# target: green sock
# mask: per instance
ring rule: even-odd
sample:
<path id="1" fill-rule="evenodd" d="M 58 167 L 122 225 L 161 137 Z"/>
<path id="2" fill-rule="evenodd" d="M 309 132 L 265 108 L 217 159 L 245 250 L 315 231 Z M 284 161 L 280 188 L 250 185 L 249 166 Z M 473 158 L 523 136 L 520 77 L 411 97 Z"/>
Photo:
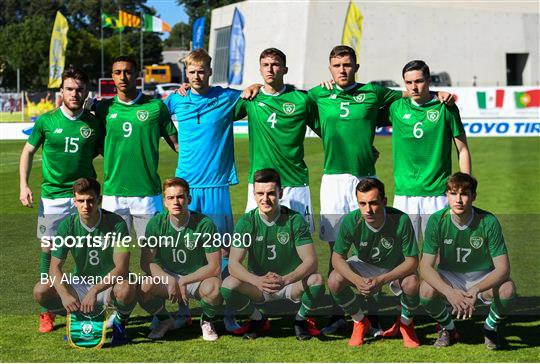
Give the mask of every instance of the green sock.
<path id="1" fill-rule="evenodd" d="M 215 318 L 218 306 L 212 305 L 206 302 L 202 299 L 199 302 L 203 312 L 203 315 L 210 319 L 210 321 Z"/>
<path id="2" fill-rule="evenodd" d="M 366 298 L 367 308 L 369 315 L 376 315 L 378 314 L 379 302 L 379 294 L 377 293 L 373 295 Z"/>
<path id="3" fill-rule="evenodd" d="M 401 314 L 400 321 L 405 325 L 409 325 L 412 321 L 413 317 L 413 313 L 418 307 L 420 303 L 420 299 L 418 295 L 410 296 L 402 293 L 400 298 L 401 310 Z"/>
<path id="4" fill-rule="evenodd" d="M 496 331 L 499 325 L 505 317 L 505 316 L 509 311 L 510 307 L 514 300 L 516 296 L 513 296 L 507 299 L 500 299 L 499 297 L 495 297 L 490 305 L 489 313 L 485 321 L 484 326 L 486 329 Z"/>
<path id="5" fill-rule="evenodd" d="M 136 305 L 137 301 L 135 300 L 134 299 L 132 303 L 127 304 L 120 300 L 117 299 L 113 300 L 113 304 L 116 310 L 118 315 L 114 318 L 117 323 L 124 322 L 122 323 L 127 323 L 129 319 L 129 317 L 134 309 Z"/>
<path id="6" fill-rule="evenodd" d="M 438 296 L 434 296 L 434 297 L 430 299 L 424 298 L 420 298 L 420 303 L 425 309 L 427 313 L 443 327 L 448 330 L 454 329 L 454 323 L 448 310 L 442 298 Z"/>
<path id="7" fill-rule="evenodd" d="M 234 310 L 236 314 L 243 315 L 250 315 L 255 308 L 250 299 L 246 296 L 238 292 L 231 290 L 227 288 L 221 287 L 220 292 L 224 300 L 225 304 L 230 307 Z"/>
<path id="8" fill-rule="evenodd" d="M 312 286 L 308 286 L 308 289 L 302 294 L 300 299 L 301 305 L 299 310 L 298 315 L 305 318 L 309 313 L 315 307 L 319 304 L 321 299 L 325 292 L 325 285 L 314 285 Z"/>
<path id="9" fill-rule="evenodd" d="M 347 314 L 352 315 L 357 314 L 360 310 L 360 300 L 359 296 L 355 294 L 351 288 L 347 286 L 340 291 L 331 295 L 335 301 Z"/>
<path id="10" fill-rule="evenodd" d="M 50 265 L 51 257 L 51 253 L 49 252 L 45 252 L 41 251 L 39 257 L 39 266 L 40 278 L 44 275 L 42 274 L 47 274 L 48 276 Z M 40 306 L 40 313 L 43 313 L 48 312 L 48 309 L 42 306 Z"/>
<path id="11" fill-rule="evenodd" d="M 145 302 L 139 302 L 141 307 L 151 315 L 156 315 L 160 322 L 171 317 L 165 307 L 165 299 L 160 297 L 155 297 Z"/>

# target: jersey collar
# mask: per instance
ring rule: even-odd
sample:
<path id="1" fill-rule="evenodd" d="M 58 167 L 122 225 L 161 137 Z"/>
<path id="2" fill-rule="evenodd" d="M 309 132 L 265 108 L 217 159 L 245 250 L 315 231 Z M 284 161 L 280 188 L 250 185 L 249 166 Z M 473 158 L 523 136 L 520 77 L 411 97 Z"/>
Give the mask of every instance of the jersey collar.
<path id="1" fill-rule="evenodd" d="M 84 229 L 91 233 L 92 232 L 100 225 L 102 217 L 102 212 L 100 207 L 98 210 L 99 214 L 99 218 L 96 224 L 92 227 L 91 228 L 89 227 L 85 224 L 83 222 L 80 218 L 80 216 L 79 215 L 79 220 Z"/>
<path id="2" fill-rule="evenodd" d="M 459 224 L 452 213 L 450 213 L 450 218 L 452 222 L 456 228 L 462 231 L 468 228 L 471 224 L 475 216 L 475 212 L 473 207 L 470 218 L 465 224 L 461 225 Z"/>
<path id="3" fill-rule="evenodd" d="M 384 208 L 384 219 L 383 223 L 379 229 L 374 228 L 374 227 L 367 223 L 368 222 L 364 220 L 365 223 L 368 228 L 369 229 L 373 232 L 377 233 L 381 231 L 384 227 L 386 222 L 387 215 L 386 208 Z"/>
<path id="4" fill-rule="evenodd" d="M 125 105 L 132 105 L 136 103 L 140 98 L 142 96 L 142 92 L 140 91 L 138 91 L 138 93 L 136 97 L 132 100 L 128 102 L 125 102 L 119 99 L 118 94 L 116 97 L 117 102 L 118 102 Z"/>
<path id="5" fill-rule="evenodd" d="M 422 104 L 419 104 L 411 98 L 410 100 L 412 105 L 414 106 L 421 107 L 438 99 L 437 98 L 435 95 L 433 98 Z"/>
<path id="6" fill-rule="evenodd" d="M 340 91 L 345 92 L 353 89 L 357 87 L 358 85 L 359 84 L 355 82 L 355 83 L 350 86 L 346 88 L 344 88 L 344 89 L 337 85 L 335 85 L 336 89 Z"/>
<path id="7" fill-rule="evenodd" d="M 263 218 L 260 214 L 259 208 L 258 210 L 257 208 L 257 213 L 262 222 L 266 225 L 270 227 L 275 225 L 276 221 L 277 222 L 281 215 L 281 207 L 278 211 L 278 213 L 275 218 L 271 221 L 269 221 Z"/>
<path id="8" fill-rule="evenodd" d="M 188 209 L 188 216 L 184 224 L 179 227 L 176 227 L 172 222 L 170 218 L 170 215 L 168 219 L 170 226 L 178 232 L 180 232 L 184 230 L 187 226 L 189 223 L 191 216 L 191 214 Z"/>
<path id="9" fill-rule="evenodd" d="M 261 92 L 266 95 L 271 96 L 278 96 L 285 92 L 286 90 L 286 85 L 284 85 L 280 90 L 274 93 L 270 93 L 266 91 L 265 92 L 264 85 L 260 90 Z"/>
<path id="10" fill-rule="evenodd" d="M 77 120 L 84 112 L 84 108 L 81 108 L 81 110 L 79 114 L 71 116 L 72 115 L 69 115 L 67 110 L 66 109 L 64 104 L 63 103 L 60 107 L 60 109 L 62 113 L 67 119 L 72 120 Z"/>

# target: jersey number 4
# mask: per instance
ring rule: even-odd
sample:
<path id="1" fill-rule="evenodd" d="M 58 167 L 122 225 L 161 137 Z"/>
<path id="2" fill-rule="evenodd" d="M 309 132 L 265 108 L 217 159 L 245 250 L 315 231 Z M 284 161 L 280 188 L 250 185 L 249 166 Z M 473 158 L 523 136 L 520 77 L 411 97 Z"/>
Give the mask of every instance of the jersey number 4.
<path id="1" fill-rule="evenodd" d="M 275 124 L 278 122 L 276 117 L 276 113 L 275 112 L 273 113 L 268 117 L 267 122 L 271 123 L 271 128 L 275 128 Z"/>

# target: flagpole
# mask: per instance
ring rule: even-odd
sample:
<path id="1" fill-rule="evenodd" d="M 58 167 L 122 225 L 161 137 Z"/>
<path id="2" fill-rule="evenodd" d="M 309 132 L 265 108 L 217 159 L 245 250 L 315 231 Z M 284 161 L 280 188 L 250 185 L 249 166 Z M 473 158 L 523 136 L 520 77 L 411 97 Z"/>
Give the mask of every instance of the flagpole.
<path id="1" fill-rule="evenodd" d="M 123 28 L 122 29 L 121 27 L 119 36 L 120 46 L 120 55 L 123 55 L 122 38 L 122 36 Z M 121 9 L 120 5 L 119 7 L 119 18 L 121 26 L 122 27 L 123 27 L 123 25 L 121 21 L 120 13 Z"/>
<path id="2" fill-rule="evenodd" d="M 102 0 L 100 2 L 100 16 L 101 22 L 100 35 L 101 55 L 101 77 L 103 78 L 105 77 L 104 68 L 104 56 L 103 37 L 103 14 L 102 10 L 103 2 Z"/>
<path id="3" fill-rule="evenodd" d="M 141 77 L 144 77 L 144 73 L 143 72 L 144 68 L 143 61 L 143 26 L 144 18 L 142 8 L 140 11 L 141 18 L 140 29 L 140 61 Z"/>

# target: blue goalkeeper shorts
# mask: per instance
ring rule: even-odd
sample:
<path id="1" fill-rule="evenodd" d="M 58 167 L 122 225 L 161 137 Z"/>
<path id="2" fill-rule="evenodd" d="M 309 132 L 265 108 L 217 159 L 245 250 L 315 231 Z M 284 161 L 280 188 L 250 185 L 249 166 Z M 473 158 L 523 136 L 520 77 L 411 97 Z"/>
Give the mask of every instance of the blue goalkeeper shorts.
<path id="1" fill-rule="evenodd" d="M 227 233 L 232 235 L 234 227 L 229 189 L 228 185 L 223 187 L 190 188 L 190 193 L 192 200 L 189 206 L 190 210 L 199 212 L 206 215 L 211 218 L 216 225 L 219 233 L 223 235 L 223 234 Z"/>

